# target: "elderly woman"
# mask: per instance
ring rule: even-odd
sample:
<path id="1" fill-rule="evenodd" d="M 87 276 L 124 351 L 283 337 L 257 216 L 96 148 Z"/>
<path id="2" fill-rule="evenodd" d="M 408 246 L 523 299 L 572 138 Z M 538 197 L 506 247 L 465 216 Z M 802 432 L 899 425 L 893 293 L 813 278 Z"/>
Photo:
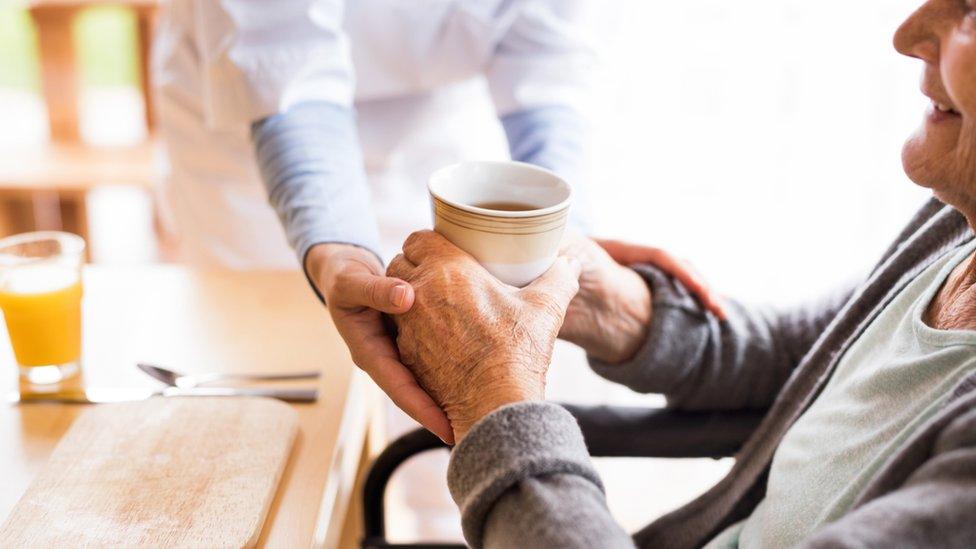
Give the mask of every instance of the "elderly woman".
<path id="1" fill-rule="evenodd" d="M 887 249 L 868 278 L 839 296 L 809 308 L 771 313 L 728 303 L 724 322 L 703 310 L 681 285 L 650 266 L 618 267 L 640 260 L 641 248 L 617 243 L 604 245 L 609 254 L 585 241 L 531 286 L 519 291 L 496 281 L 469 257 L 432 232 L 414 234 L 390 271 L 414 284 L 418 294 L 411 312 L 397 317 L 401 357 L 450 418 L 457 442 L 448 473 L 449 487 L 462 512 L 465 537 L 473 547 L 787 547 L 976 547 L 976 257 L 976 0 L 928 0 L 904 23 L 895 36 L 897 51 L 924 61 L 923 93 L 933 100 L 921 129 L 905 144 L 903 159 L 908 175 L 935 194 Z M 694 410 L 770 409 L 764 422 L 741 451 L 729 475 L 709 492 L 629 537 L 612 519 L 577 425 L 566 411 L 543 400 L 546 371 L 557 334 L 586 348 L 596 372 L 639 391 L 665 393 L 671 407 Z"/>

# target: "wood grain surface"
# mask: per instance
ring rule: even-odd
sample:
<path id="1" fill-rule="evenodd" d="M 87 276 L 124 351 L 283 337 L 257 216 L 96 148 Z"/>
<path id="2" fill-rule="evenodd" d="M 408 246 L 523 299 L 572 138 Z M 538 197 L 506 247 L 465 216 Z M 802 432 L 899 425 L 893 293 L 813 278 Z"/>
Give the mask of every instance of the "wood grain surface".
<path id="1" fill-rule="evenodd" d="M 42 472 L 37 476 L 0 530 L 0 547 L 242 547 L 255 545 L 297 432 L 297 411 L 280 402 L 254 398 L 155 398 L 149 401 L 95 406 L 83 414 L 61 440 Z"/>
<path id="2" fill-rule="evenodd" d="M 338 528 L 345 518 L 355 479 L 348 476 L 350 468 L 340 464 L 362 452 L 369 412 L 367 395 L 376 392 L 370 380 L 356 369 L 325 308 L 316 299 L 301 272 L 249 272 L 197 271 L 177 266 L 87 266 L 84 272 L 83 375 L 74 382 L 85 387 L 158 387 L 158 383 L 135 369 L 136 362 L 156 363 L 186 372 L 285 373 L 320 368 L 323 374 L 318 386 L 320 397 L 317 403 L 290 405 L 299 417 L 299 433 L 257 545 L 270 548 L 337 547 Z M 89 406 L 57 404 L 0 405 L 0 522 L 6 518 L 49 459 L 60 439 Z M 16 364 L 0 322 L 0 393 L 16 388 Z"/>

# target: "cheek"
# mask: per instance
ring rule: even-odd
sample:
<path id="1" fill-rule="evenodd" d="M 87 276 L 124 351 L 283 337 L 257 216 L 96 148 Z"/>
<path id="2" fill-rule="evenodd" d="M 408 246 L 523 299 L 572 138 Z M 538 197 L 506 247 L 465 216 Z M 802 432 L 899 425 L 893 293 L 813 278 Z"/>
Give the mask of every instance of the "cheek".
<path id="1" fill-rule="evenodd" d="M 970 30 L 959 30 L 954 33 L 946 45 L 942 56 L 941 75 L 947 91 L 960 111 L 971 120 L 976 120 L 976 28 Z M 968 22 L 967 27 L 975 27 L 976 23 Z"/>
<path id="2" fill-rule="evenodd" d="M 956 103 L 963 116 L 954 158 L 957 179 L 966 182 L 968 187 L 976 178 L 976 19 L 967 18 L 960 30 L 954 33 L 943 54 L 943 75 L 947 91 Z"/>

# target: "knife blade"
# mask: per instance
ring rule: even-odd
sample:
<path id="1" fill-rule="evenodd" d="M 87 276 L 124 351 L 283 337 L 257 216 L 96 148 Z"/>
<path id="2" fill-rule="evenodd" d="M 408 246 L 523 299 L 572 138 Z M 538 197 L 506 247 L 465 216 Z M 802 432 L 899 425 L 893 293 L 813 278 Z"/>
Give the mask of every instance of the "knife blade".
<path id="1" fill-rule="evenodd" d="M 145 400 L 154 397 L 262 397 L 274 398 L 288 402 L 304 403 L 315 402 L 318 397 L 318 389 L 238 388 L 188 388 L 166 387 L 161 389 L 141 388 L 92 388 L 45 393 L 13 394 L 9 400 L 15 403 L 44 403 L 91 404 L 126 402 Z"/>
<path id="2" fill-rule="evenodd" d="M 182 373 L 159 365 L 146 363 L 136 363 L 137 368 L 142 372 L 166 385 L 184 388 L 190 388 L 221 381 L 275 381 L 317 379 L 321 376 L 321 371 L 292 372 L 288 373 L 234 373 L 230 372 L 222 373 L 213 372 L 209 373 L 191 374 Z"/>

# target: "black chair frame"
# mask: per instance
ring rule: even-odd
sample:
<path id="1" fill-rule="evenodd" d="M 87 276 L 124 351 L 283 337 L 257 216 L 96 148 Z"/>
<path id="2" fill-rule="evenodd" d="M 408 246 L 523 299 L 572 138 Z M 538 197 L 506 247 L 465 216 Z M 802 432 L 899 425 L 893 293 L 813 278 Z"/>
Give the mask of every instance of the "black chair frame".
<path id="1" fill-rule="evenodd" d="M 590 407 L 564 405 L 578 421 L 589 451 L 593 457 L 686 458 L 720 458 L 733 456 L 755 430 L 766 411 L 702 412 L 687 412 L 664 409 L 602 406 Z M 384 499 L 388 482 L 398 467 L 412 457 L 424 452 L 447 447 L 440 439 L 424 429 L 417 429 L 402 436 L 390 444 L 376 459 L 368 472 L 363 489 L 363 514 L 364 536 L 361 545 L 364 549 L 452 549 L 465 547 L 464 545 L 445 543 L 425 543 L 393 544 L 386 540 Z"/>

